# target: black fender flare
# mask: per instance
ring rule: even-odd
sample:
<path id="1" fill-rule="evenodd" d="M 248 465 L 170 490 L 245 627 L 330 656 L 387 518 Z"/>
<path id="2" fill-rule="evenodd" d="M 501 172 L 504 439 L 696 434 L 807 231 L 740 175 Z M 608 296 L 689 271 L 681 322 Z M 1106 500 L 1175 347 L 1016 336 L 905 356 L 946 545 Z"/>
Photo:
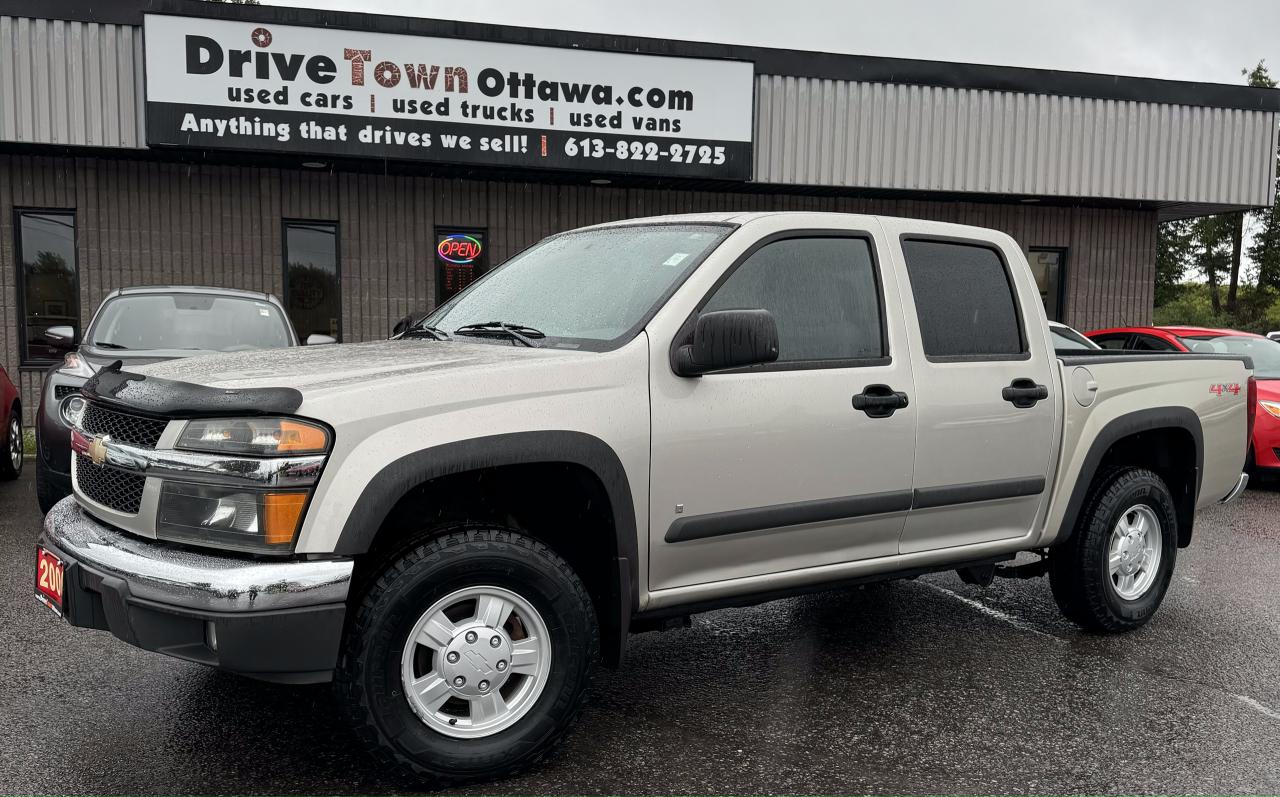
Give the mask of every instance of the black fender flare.
<path id="1" fill-rule="evenodd" d="M 1060 544 L 1070 538 L 1074 531 L 1078 518 L 1103 458 L 1108 451 L 1120 440 L 1141 432 L 1172 428 L 1186 431 L 1193 437 L 1196 463 L 1195 489 L 1189 518 L 1180 518 L 1180 539 L 1190 539 L 1195 506 L 1198 501 L 1203 473 L 1204 446 L 1202 425 L 1198 415 L 1189 408 L 1171 406 L 1140 410 L 1119 416 L 1108 422 L 1094 439 L 1085 457 L 1071 494 L 1055 544 Z"/>
<path id="2" fill-rule="evenodd" d="M 408 492 L 430 480 L 454 474 L 498 466 L 541 463 L 567 463 L 582 466 L 597 475 L 610 501 L 615 535 L 615 594 L 610 597 L 617 602 L 606 609 L 610 615 L 600 617 L 603 628 L 612 628 L 616 622 L 619 634 L 606 634 L 601 646 L 606 663 L 620 663 L 631 618 L 638 609 L 638 537 L 633 497 L 626 471 L 613 448 L 595 436 L 575 431 L 531 431 L 485 436 L 439 445 L 409 453 L 388 464 L 373 476 L 346 518 L 333 553 L 352 557 L 366 553 L 391 510 Z"/>

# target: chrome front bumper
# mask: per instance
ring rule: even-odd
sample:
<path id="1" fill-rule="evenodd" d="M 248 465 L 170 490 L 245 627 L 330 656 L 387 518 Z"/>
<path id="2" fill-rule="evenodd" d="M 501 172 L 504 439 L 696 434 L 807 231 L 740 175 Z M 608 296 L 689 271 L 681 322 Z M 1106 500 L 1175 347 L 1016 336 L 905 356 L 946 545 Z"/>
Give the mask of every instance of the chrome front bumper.
<path id="1" fill-rule="evenodd" d="M 346 600 L 355 563 L 351 560 L 283 561 L 275 562 L 201 552 L 141 538 L 110 528 L 86 513 L 73 497 L 59 502 L 45 518 L 41 543 L 104 576 L 122 580 L 133 597 L 180 609 L 222 612 L 256 612 L 342 603 Z"/>

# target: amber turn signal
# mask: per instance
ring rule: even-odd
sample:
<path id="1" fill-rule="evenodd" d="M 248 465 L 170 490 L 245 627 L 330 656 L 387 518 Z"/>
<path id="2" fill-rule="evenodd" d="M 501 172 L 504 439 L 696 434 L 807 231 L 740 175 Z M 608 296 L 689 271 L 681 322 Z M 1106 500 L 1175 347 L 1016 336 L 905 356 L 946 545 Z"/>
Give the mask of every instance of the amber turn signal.
<path id="1" fill-rule="evenodd" d="M 263 496 L 263 541 L 270 545 L 287 545 L 293 541 L 307 500 L 307 493 L 290 492 L 288 493 L 268 493 Z"/>
<path id="2" fill-rule="evenodd" d="M 282 453 L 289 452 L 304 452 L 324 451 L 328 446 L 327 433 L 323 429 L 313 425 L 290 420 L 281 420 L 279 426 L 279 440 L 276 450 Z"/>

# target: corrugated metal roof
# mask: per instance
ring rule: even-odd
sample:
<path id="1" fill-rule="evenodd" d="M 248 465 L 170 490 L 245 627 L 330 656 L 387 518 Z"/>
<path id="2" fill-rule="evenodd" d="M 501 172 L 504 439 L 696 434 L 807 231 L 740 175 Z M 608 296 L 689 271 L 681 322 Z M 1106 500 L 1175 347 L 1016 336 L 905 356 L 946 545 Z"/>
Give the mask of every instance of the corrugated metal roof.
<path id="1" fill-rule="evenodd" d="M 969 192 L 1026 196 L 1087 197 L 1172 203 L 1255 206 L 1270 204 L 1274 191 L 1277 114 L 1269 112 L 980 90 L 759 75 L 757 81 L 755 180 L 763 183 L 923 191 Z"/>
<path id="2" fill-rule="evenodd" d="M 142 100 L 143 63 L 141 30 L 130 26 L 19 17 L 0 17 L 0 140 L 29 143 L 133 148 L 142 146 L 143 105 Z"/>

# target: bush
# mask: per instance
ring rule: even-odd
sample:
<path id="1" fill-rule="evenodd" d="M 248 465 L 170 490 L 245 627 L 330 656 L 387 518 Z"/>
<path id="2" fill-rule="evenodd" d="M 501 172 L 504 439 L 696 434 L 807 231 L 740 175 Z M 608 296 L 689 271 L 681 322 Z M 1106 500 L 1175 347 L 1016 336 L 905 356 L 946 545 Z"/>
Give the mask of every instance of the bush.
<path id="1" fill-rule="evenodd" d="M 1175 298 L 1154 309 L 1154 324 L 1159 325 L 1184 325 L 1234 329 L 1262 334 L 1275 330 L 1280 330 L 1280 300 L 1270 291 L 1247 287 L 1242 288 L 1238 294 L 1237 311 L 1234 315 L 1222 310 L 1217 316 L 1213 313 L 1210 293 L 1207 284 L 1184 284 L 1178 287 Z M 1223 300 L 1225 303 L 1225 290 L 1221 290 Z"/>

